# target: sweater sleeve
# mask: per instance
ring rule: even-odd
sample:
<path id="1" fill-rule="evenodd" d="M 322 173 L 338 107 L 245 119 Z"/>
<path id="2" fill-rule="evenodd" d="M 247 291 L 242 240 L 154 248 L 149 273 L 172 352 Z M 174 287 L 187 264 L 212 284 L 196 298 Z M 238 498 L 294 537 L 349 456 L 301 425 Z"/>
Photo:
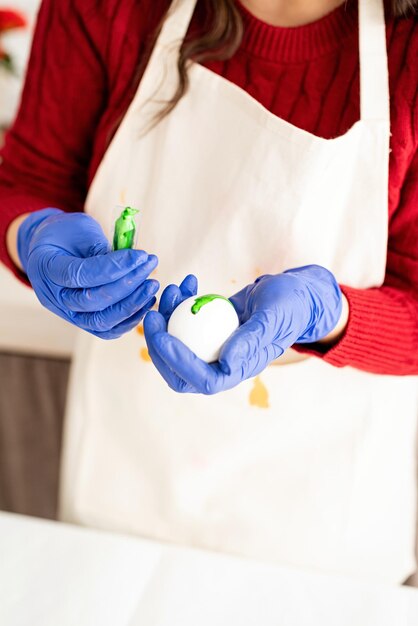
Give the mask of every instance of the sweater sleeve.
<path id="1" fill-rule="evenodd" d="M 19 215 L 51 206 L 70 211 L 82 211 L 87 189 L 88 170 L 95 130 L 105 105 L 106 91 L 106 73 L 95 43 L 92 39 L 74 0 L 44 0 L 40 10 L 19 111 L 13 126 L 8 134 L 0 156 L 0 260 L 22 279 L 7 252 L 5 240 L 8 226 Z"/>
<path id="2" fill-rule="evenodd" d="M 296 348 L 299 352 L 310 353 L 337 367 L 349 366 L 373 373 L 391 375 L 418 375 L 418 150 L 410 166 L 402 190 L 399 204 L 389 224 L 389 236 L 386 274 L 384 283 L 381 287 L 362 290 L 340 285 L 349 303 L 350 309 L 349 320 L 345 333 L 339 342 L 324 352 L 300 345 Z"/>

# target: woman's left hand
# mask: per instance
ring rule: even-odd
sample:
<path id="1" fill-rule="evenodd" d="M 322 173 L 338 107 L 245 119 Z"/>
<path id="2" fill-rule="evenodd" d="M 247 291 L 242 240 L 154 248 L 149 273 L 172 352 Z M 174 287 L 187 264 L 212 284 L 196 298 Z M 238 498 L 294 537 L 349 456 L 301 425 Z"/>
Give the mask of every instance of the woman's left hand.
<path id="1" fill-rule="evenodd" d="M 272 361 L 281 356 L 286 349 L 296 343 L 314 343 L 326 337 L 337 325 L 341 317 L 343 300 L 342 292 L 333 274 L 321 266 L 312 265 L 290 270 L 277 275 L 264 275 L 230 298 L 238 314 L 241 325 L 223 346 L 218 363 L 208 364 L 201 360 L 179 340 L 167 333 L 167 322 L 174 309 L 185 299 L 197 294 L 197 279 L 193 276 L 188 276 L 179 287 L 171 285 L 165 289 L 160 302 L 159 313 L 150 311 L 144 320 L 144 330 L 150 356 L 160 373 L 172 389 L 181 393 L 199 393 L 210 395 L 230 389 L 244 380 L 257 375 Z"/>

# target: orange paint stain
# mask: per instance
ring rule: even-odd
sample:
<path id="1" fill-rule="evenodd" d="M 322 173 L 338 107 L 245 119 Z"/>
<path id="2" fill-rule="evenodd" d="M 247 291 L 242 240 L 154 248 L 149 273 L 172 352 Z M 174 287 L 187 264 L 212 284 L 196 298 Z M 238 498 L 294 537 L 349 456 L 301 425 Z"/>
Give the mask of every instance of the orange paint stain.
<path id="1" fill-rule="evenodd" d="M 126 204 L 126 194 L 125 190 L 122 190 L 120 193 L 120 203 L 125 206 Z"/>
<path id="2" fill-rule="evenodd" d="M 267 387 L 264 384 L 258 375 L 254 380 L 254 385 L 249 397 L 249 401 L 250 405 L 259 408 L 269 408 L 269 395 Z"/>
<path id="3" fill-rule="evenodd" d="M 136 329 L 137 332 L 140 336 L 144 336 L 144 329 L 142 325 L 138 325 Z"/>
<path id="4" fill-rule="evenodd" d="M 140 350 L 140 357 L 143 361 L 147 362 L 151 362 L 152 361 L 148 351 L 145 347 Z"/>
<path id="5" fill-rule="evenodd" d="M 237 280 L 235 279 L 231 279 L 231 283 L 234 284 L 238 283 L 237 282 Z"/>

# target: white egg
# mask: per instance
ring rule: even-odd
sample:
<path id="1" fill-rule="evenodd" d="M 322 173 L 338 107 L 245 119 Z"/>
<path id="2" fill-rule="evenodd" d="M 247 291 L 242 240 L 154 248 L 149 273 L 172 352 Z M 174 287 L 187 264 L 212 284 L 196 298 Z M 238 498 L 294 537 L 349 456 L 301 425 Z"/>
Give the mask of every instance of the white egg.
<path id="1" fill-rule="evenodd" d="M 168 323 L 168 332 L 180 340 L 186 345 L 201 359 L 209 363 L 217 361 L 222 347 L 231 334 L 239 327 L 239 320 L 235 309 L 230 301 L 220 296 L 206 295 L 208 296 L 194 296 L 181 303 L 174 311 Z"/>

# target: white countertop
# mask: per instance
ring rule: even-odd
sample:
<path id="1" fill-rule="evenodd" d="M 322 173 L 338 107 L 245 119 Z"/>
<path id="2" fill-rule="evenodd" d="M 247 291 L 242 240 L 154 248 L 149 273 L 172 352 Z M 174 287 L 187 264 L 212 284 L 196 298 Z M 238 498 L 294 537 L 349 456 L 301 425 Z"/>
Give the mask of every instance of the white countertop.
<path id="1" fill-rule="evenodd" d="M 130 537 L 120 536 L 7 514 L 0 514 L 0 625 L 8 626 L 231 626 L 236 624 L 240 626 L 418 626 L 418 590 L 407 588 L 357 582 L 340 577 L 316 574 L 195 550 L 178 548 Z"/>
<path id="2" fill-rule="evenodd" d="M 4 351 L 54 357 L 70 357 L 74 348 L 76 333 L 75 328 L 41 306 L 32 290 L 21 283 L 0 263 L 0 351 Z"/>

